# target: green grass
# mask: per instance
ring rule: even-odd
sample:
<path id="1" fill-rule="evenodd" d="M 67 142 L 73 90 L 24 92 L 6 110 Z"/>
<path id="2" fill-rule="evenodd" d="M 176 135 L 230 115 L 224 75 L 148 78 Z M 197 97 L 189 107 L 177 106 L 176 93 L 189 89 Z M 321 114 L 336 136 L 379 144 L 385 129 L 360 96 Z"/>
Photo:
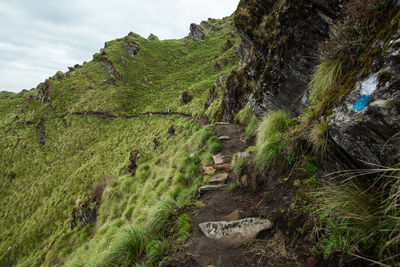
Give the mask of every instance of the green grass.
<path id="1" fill-rule="evenodd" d="M 246 138 L 249 139 L 254 138 L 257 134 L 257 129 L 260 123 L 260 119 L 257 118 L 253 113 L 248 106 L 246 106 L 236 115 L 234 120 L 239 124 L 244 127 L 245 127 Z"/>
<path id="2" fill-rule="evenodd" d="M 290 119 L 287 113 L 283 111 L 272 111 L 266 114 L 265 114 L 264 118 L 258 127 L 257 134 L 256 145 L 257 149 L 254 160 L 259 170 L 264 170 L 266 167 L 279 158 L 284 151 L 288 146 L 287 134 L 290 126 Z"/>
<path id="3" fill-rule="evenodd" d="M 131 59 L 123 47 L 123 39 L 111 40 L 103 50 L 108 60 L 122 77 L 111 84 L 106 82 L 110 79 L 104 62 L 94 60 L 66 74 L 62 80 L 50 79 L 46 83 L 50 88 L 51 103 L 43 105 L 35 98 L 37 90 L 17 94 L 4 92 L 0 94 L 0 265 L 43 266 L 69 265 L 80 266 L 84 264 L 98 266 L 129 266 L 137 264 L 156 265 L 164 258 L 174 240 L 186 240 L 189 234 L 188 218 L 178 216 L 177 210 L 190 202 L 202 182 L 200 165 L 209 163 L 213 155 L 221 149 L 219 142 L 213 135 L 212 125 L 201 128 L 195 120 L 173 116 L 147 116 L 127 119 L 120 117 L 149 112 L 165 112 L 170 108 L 174 111 L 201 117 L 207 112 L 204 107 L 209 89 L 221 73 L 228 73 L 237 66 L 238 58 L 236 51 L 239 40 L 232 23 L 232 17 L 215 22 L 219 31 L 205 30 L 207 38 L 203 41 L 196 41 L 185 38 L 180 40 L 150 41 L 139 36 L 133 37 L 142 49 Z M 101 187 L 96 222 L 81 229 L 70 230 L 72 210 L 93 193 L 99 181 L 106 181 Z M 130 153 L 134 148 L 140 152 L 139 166 L 133 178 L 127 173 Z M 46 131 L 46 145 L 40 145 L 36 125 L 43 121 Z M 110 119 L 80 115 L 86 112 L 98 112 L 122 118 Z M 185 90 L 193 96 L 193 100 L 185 106 L 182 102 L 182 94 Z M 166 133 L 172 124 L 178 135 L 166 140 Z M 229 50 L 223 49 L 228 38 L 235 44 Z M 157 151 L 152 153 L 154 136 L 159 140 Z M 214 67 L 216 61 L 220 62 L 221 68 Z M 126 64 L 122 64 L 121 57 L 126 58 Z M 216 101 L 215 108 L 219 109 L 220 102 Z M 196 152 L 196 157 L 190 157 L 191 152 Z"/>
<path id="4" fill-rule="evenodd" d="M 317 201 L 320 207 L 321 222 L 325 224 L 325 232 L 319 243 L 325 255 L 331 255 L 338 251 L 344 254 L 363 258 L 370 262 L 378 263 L 383 266 L 390 266 L 398 263 L 399 259 L 400 239 L 399 241 L 400 216 L 398 203 L 399 191 L 399 170 L 383 170 L 368 171 L 370 173 L 385 172 L 376 180 L 368 180 L 360 176 L 355 177 L 346 182 L 339 184 L 333 184 L 326 186 L 319 191 Z"/>

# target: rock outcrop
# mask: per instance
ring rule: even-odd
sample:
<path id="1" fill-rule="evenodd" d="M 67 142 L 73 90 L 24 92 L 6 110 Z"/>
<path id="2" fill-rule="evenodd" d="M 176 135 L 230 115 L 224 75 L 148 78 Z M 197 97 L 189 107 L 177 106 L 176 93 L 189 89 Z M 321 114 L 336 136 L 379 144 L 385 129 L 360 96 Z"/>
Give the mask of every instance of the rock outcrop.
<path id="1" fill-rule="evenodd" d="M 139 152 L 137 149 L 133 149 L 130 153 L 130 155 L 129 159 L 130 163 L 127 169 L 127 174 L 128 172 L 131 176 L 135 175 L 137 167 L 139 166 L 140 153 Z"/>
<path id="2" fill-rule="evenodd" d="M 223 102 L 224 112 L 223 119 L 230 122 L 236 113 L 247 103 L 255 114 L 260 118 L 267 110 L 284 109 L 296 114 L 300 113 L 306 102 L 305 95 L 312 71 L 318 60 L 318 49 L 317 44 L 328 37 L 329 23 L 335 19 L 340 0 L 318 0 L 312 1 L 300 0 L 259 1 L 251 0 L 241 0 L 235 15 L 235 24 L 239 31 L 242 41 L 238 49 L 240 57 L 240 70 L 231 74 L 228 79 L 227 86 L 227 93 Z"/>
<path id="3" fill-rule="evenodd" d="M 190 29 L 189 38 L 191 38 L 195 40 L 197 39 L 199 40 L 203 40 L 205 39 L 205 35 L 201 26 L 194 23 L 193 22 L 190 26 Z"/>
<path id="4" fill-rule="evenodd" d="M 41 102 L 41 105 L 44 105 L 50 102 L 51 102 L 50 91 L 51 85 L 51 81 L 47 79 L 44 83 L 40 83 L 37 87 L 38 92 L 37 97 Z"/>
<path id="5" fill-rule="evenodd" d="M 151 33 L 150 34 L 147 39 L 150 40 L 154 41 L 158 41 L 159 39 L 157 36 Z"/>
<path id="6" fill-rule="evenodd" d="M 108 57 L 107 52 L 106 53 L 105 49 L 102 49 L 100 53 L 98 54 L 93 55 L 93 59 L 97 61 L 99 61 L 105 63 L 106 70 L 109 75 L 111 79 L 119 79 L 122 77 L 118 70 L 116 68 L 113 63 Z"/>
<path id="7" fill-rule="evenodd" d="M 335 144 L 349 156 L 360 164 L 377 164 L 383 166 L 389 166 L 397 162 L 400 151 L 400 76 L 400 35 L 399 22 L 392 21 L 392 28 L 385 31 L 389 34 L 382 38 L 378 37 L 362 56 L 360 62 L 356 67 L 356 74 L 349 79 L 355 79 L 355 85 L 352 92 L 346 96 L 342 103 L 335 105 L 332 114 L 328 118 L 330 136 Z M 335 166 L 327 166 L 326 172 L 336 170 Z"/>
<path id="8" fill-rule="evenodd" d="M 134 38 L 137 36 L 132 32 L 130 32 L 124 39 L 124 44 L 123 44 L 126 51 L 127 51 L 131 58 L 133 58 L 140 50 L 140 46 L 136 41 Z"/>

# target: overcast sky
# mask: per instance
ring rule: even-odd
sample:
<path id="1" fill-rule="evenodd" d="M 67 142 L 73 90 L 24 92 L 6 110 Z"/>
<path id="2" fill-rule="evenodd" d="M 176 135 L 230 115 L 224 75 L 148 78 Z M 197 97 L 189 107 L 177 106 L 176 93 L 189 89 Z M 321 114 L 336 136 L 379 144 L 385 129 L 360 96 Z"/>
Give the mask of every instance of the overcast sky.
<path id="1" fill-rule="evenodd" d="M 0 0 L 0 90 L 19 92 L 23 89 L 31 89 L 48 77 L 54 75 L 58 70 L 66 71 L 68 66 L 91 60 L 93 54 L 97 52 L 104 46 L 104 42 L 125 36 L 131 31 L 147 38 L 150 33 L 154 33 L 161 39 L 179 39 L 189 34 L 189 25 L 193 22 L 198 23 L 210 17 L 219 18 L 230 15 L 234 12 L 240 0 L 93 0 Z"/>

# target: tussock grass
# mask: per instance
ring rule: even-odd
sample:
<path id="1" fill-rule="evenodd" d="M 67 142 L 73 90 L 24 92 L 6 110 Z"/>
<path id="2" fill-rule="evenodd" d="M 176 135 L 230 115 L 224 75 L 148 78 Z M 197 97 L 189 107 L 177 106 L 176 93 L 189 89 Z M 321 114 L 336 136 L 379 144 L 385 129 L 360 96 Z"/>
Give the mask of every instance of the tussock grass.
<path id="1" fill-rule="evenodd" d="M 245 127 L 246 139 L 250 139 L 256 136 L 257 132 L 258 124 L 259 126 L 260 120 L 253 113 L 248 106 L 246 106 L 236 115 L 234 120 L 241 125 Z"/>
<path id="2" fill-rule="evenodd" d="M 397 168 L 393 169 L 382 169 L 361 171 L 344 173 L 350 177 L 344 182 L 337 184 L 331 184 L 322 188 L 317 194 L 317 200 L 320 206 L 320 213 L 325 226 L 326 231 L 323 236 L 322 241 L 323 250 L 326 255 L 330 255 L 337 251 L 354 256 L 362 258 L 376 264 L 387 266 L 395 265 L 399 262 L 400 256 L 400 214 L 399 205 L 400 169 Z M 379 175 L 376 179 L 367 178 L 364 175 L 374 173 Z"/>
<path id="3" fill-rule="evenodd" d="M 288 114 L 283 111 L 273 111 L 266 114 L 263 120 L 260 124 L 258 128 L 257 133 L 256 145 L 257 149 L 254 160 L 259 170 L 262 170 L 278 158 L 288 145 L 286 139 L 289 128 L 289 118 Z"/>

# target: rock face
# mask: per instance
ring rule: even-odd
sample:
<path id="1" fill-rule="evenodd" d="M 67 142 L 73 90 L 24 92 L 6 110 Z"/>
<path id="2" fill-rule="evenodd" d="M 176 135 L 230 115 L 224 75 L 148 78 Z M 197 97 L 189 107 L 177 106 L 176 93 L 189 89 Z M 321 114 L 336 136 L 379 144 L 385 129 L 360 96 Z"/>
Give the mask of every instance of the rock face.
<path id="1" fill-rule="evenodd" d="M 201 223 L 199 226 L 205 236 L 211 239 L 228 243 L 232 245 L 236 245 L 245 243 L 254 239 L 261 232 L 272 228 L 273 227 L 272 223 L 268 220 L 256 218 L 248 218 L 240 220 L 228 222 L 224 221 L 216 222 L 211 222 Z"/>
<path id="2" fill-rule="evenodd" d="M 41 105 L 44 105 L 50 102 L 51 102 L 50 91 L 51 86 L 51 82 L 50 80 L 46 80 L 44 83 L 40 83 L 37 87 L 38 93 L 37 98 L 40 99 L 41 103 Z"/>
<path id="3" fill-rule="evenodd" d="M 205 39 L 205 35 L 201 26 L 194 23 L 193 22 L 190 26 L 190 29 L 189 38 L 203 40 Z"/>
<path id="4" fill-rule="evenodd" d="M 187 104 L 191 102 L 193 98 L 193 95 L 190 90 L 185 90 L 182 94 L 182 100 L 183 104 Z"/>
<path id="5" fill-rule="evenodd" d="M 334 143 L 351 157 L 359 163 L 363 162 L 389 166 L 395 163 L 395 159 L 400 153 L 400 141 L 399 143 L 400 122 L 400 30 L 398 30 L 391 37 L 384 40 L 377 39 L 369 49 L 364 52 L 364 58 L 374 55 L 373 62 L 367 71 L 364 64 L 360 63 L 364 66 L 356 66 L 359 70 L 355 76 L 355 86 L 353 91 L 347 96 L 342 104 L 336 105 L 331 116 L 327 119 L 330 129 L 329 133 Z M 376 51 L 380 51 L 379 55 Z M 330 169 L 334 169 L 331 165 Z"/>
<path id="6" fill-rule="evenodd" d="M 136 42 L 134 38 L 136 35 L 132 32 L 130 32 L 124 39 L 124 47 L 132 59 L 140 50 L 140 45 Z"/>
<path id="7" fill-rule="evenodd" d="M 227 83 L 227 93 L 224 98 L 223 104 L 224 110 L 223 119 L 230 122 L 236 113 L 248 102 L 252 111 L 260 118 L 267 110 L 283 109 L 298 114 L 304 106 L 306 98 L 304 97 L 311 74 L 318 59 L 318 43 L 328 37 L 329 23 L 335 19 L 340 0 L 318 0 L 312 1 L 296 0 L 263 1 L 249 0 L 241 0 L 235 15 L 235 24 L 239 31 L 242 41 L 238 49 L 241 69 L 230 74 Z"/>

